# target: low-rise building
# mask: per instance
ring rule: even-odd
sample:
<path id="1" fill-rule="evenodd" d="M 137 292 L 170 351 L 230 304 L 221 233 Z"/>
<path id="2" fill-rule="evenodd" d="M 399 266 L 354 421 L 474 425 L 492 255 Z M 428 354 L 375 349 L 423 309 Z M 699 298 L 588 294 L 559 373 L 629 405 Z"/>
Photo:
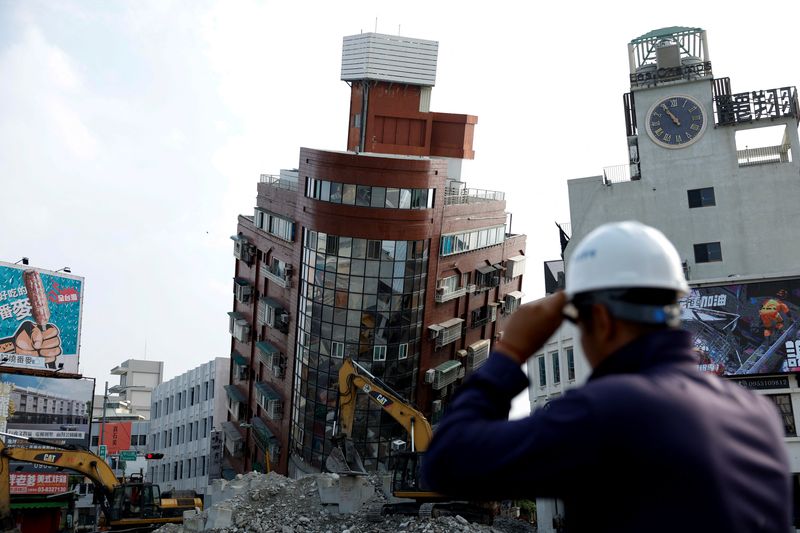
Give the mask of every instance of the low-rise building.
<path id="1" fill-rule="evenodd" d="M 118 395 L 119 400 L 129 402 L 131 410 L 134 414 L 140 414 L 146 419 L 150 418 L 151 395 L 155 387 L 163 381 L 163 362 L 132 359 L 128 359 L 112 369 L 111 373 L 120 376 L 120 383 L 110 388 L 108 392 Z"/>
<path id="2" fill-rule="evenodd" d="M 220 431 L 226 418 L 226 406 L 224 385 L 228 382 L 229 358 L 216 358 L 155 387 L 152 395 L 149 444 L 148 450 L 165 454 L 162 459 L 149 462 L 148 478 L 153 482 L 159 484 L 162 491 L 192 489 L 199 493 L 205 493 L 209 478 L 219 477 L 219 454 L 212 448 L 215 433 Z"/>

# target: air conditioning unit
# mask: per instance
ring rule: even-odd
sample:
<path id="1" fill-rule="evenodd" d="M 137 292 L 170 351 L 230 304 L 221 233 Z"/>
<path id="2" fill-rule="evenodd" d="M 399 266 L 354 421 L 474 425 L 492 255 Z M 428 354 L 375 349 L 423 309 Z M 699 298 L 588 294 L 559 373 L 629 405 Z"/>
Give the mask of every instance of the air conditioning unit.
<path id="1" fill-rule="evenodd" d="M 285 371 L 284 367 L 278 364 L 276 365 L 272 365 L 272 371 L 273 375 L 279 378 L 283 378 L 285 375 Z"/>
<path id="2" fill-rule="evenodd" d="M 432 412 L 433 414 L 437 414 L 441 412 L 442 410 L 442 400 L 436 400 L 432 402 Z"/>
<path id="3" fill-rule="evenodd" d="M 468 351 L 463 349 L 459 349 L 461 350 L 457 350 L 456 354 L 458 358 L 463 358 L 467 357 L 468 353 Z"/>
<path id="4" fill-rule="evenodd" d="M 446 291 L 445 287 L 438 287 L 436 290 L 436 294 L 441 296 L 445 294 L 446 292 Z"/>
<path id="5" fill-rule="evenodd" d="M 467 292 L 472 293 L 474 293 L 477 289 L 477 285 L 475 284 L 469 284 L 467 287 Z"/>
<path id="6" fill-rule="evenodd" d="M 286 312 L 284 312 L 279 315 L 279 321 L 281 324 L 288 325 L 290 320 L 290 315 Z"/>
<path id="7" fill-rule="evenodd" d="M 433 384 L 436 376 L 436 372 L 434 369 L 430 369 L 425 372 L 424 378 L 424 382 L 427 384 Z"/>
<path id="8" fill-rule="evenodd" d="M 241 381 L 244 380 L 248 380 L 249 376 L 249 371 L 248 367 L 238 366 L 237 375 L 237 379 Z"/>
<path id="9" fill-rule="evenodd" d="M 396 452 L 400 452 L 405 451 L 406 447 L 406 443 L 404 440 L 400 439 L 396 439 L 391 441 L 390 445 L 391 449 L 391 451 Z"/>
<path id="10" fill-rule="evenodd" d="M 471 344 L 466 350 L 468 354 L 466 364 L 467 369 L 471 371 L 477 370 L 479 368 L 487 361 L 490 351 L 490 342 L 488 339 L 484 339 Z"/>
<path id="11" fill-rule="evenodd" d="M 286 266 L 284 270 L 285 274 L 285 278 L 288 279 L 293 275 L 293 266 L 291 265 L 286 265 Z"/>
<path id="12" fill-rule="evenodd" d="M 429 326 L 429 338 L 432 340 L 438 339 L 441 333 L 444 329 L 442 326 L 438 325 L 433 325 Z"/>

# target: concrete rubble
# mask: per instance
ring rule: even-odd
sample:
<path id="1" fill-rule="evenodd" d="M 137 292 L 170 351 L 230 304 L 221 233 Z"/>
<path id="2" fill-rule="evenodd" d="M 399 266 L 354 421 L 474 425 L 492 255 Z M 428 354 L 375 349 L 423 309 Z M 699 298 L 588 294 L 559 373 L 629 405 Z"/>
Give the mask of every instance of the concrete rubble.
<path id="1" fill-rule="evenodd" d="M 368 512 L 387 500 L 381 479 L 376 476 L 354 478 L 338 476 L 334 474 L 319 474 L 292 480 L 273 472 L 266 475 L 252 472 L 228 482 L 216 480 L 207 498 L 213 502 L 203 512 L 189 511 L 184 513 L 184 525 L 166 525 L 156 531 L 163 533 L 215 532 L 220 533 L 380 533 L 386 532 L 453 533 L 459 532 L 490 533 L 524 533 L 535 532 L 534 528 L 524 522 L 508 518 L 496 518 L 493 527 L 471 523 L 460 516 L 425 518 L 405 516 L 388 516 L 379 518 L 379 522 L 368 520 Z"/>

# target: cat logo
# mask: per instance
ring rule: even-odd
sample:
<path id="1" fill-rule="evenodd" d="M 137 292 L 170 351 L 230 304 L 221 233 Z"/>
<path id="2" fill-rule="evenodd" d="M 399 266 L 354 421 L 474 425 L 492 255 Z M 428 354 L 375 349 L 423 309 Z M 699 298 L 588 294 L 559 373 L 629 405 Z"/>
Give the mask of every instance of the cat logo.
<path id="1" fill-rule="evenodd" d="M 35 456 L 35 460 L 48 463 L 56 463 L 62 454 L 58 453 L 43 453 Z"/>

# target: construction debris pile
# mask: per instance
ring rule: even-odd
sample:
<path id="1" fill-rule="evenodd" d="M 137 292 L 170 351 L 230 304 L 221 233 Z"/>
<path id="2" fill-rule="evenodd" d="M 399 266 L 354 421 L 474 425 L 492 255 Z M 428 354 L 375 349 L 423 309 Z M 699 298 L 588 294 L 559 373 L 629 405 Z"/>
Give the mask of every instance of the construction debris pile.
<path id="1" fill-rule="evenodd" d="M 183 526 L 167 525 L 157 530 L 162 533 L 207 532 L 232 533 L 376 533 L 389 531 L 431 533 L 481 532 L 492 533 L 524 533 L 536 531 L 530 525 L 518 520 L 507 518 L 497 518 L 492 526 L 473 524 L 459 516 L 428 518 L 405 516 L 376 516 L 375 511 L 387 500 L 379 477 L 373 476 L 363 479 L 374 490 L 367 490 L 371 495 L 361 508 L 343 512 L 339 505 L 325 504 L 325 488 L 337 484 L 340 478 L 335 474 L 320 474 L 292 480 L 275 473 L 263 474 L 252 472 L 228 482 L 216 481 L 211 491 L 213 502 L 204 512 L 186 512 Z"/>

